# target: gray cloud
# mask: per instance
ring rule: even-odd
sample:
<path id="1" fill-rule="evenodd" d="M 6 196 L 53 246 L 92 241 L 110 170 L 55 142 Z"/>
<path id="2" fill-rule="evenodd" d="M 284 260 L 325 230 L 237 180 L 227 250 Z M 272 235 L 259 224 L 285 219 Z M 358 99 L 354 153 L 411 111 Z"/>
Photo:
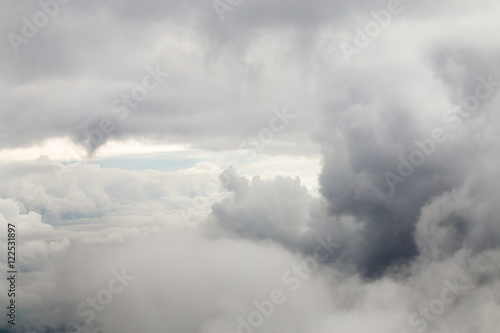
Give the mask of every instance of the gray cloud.
<path id="1" fill-rule="evenodd" d="M 0 55 L 2 111 L 0 115 L 0 148 L 28 147 L 52 138 L 63 137 L 85 146 L 90 155 L 111 140 L 137 139 L 157 143 L 180 143 L 208 151 L 238 150 L 240 143 L 267 127 L 275 109 L 285 105 L 297 117 L 265 152 L 275 157 L 305 155 L 313 144 L 321 147 L 322 169 L 318 177 L 320 193 L 310 193 L 300 180 L 286 175 L 270 178 L 225 172 L 210 202 L 187 223 L 181 212 L 206 197 L 204 191 L 219 169 L 203 162 L 192 168 L 173 172 L 112 170 L 85 163 L 76 168 L 44 157 L 28 162 L 2 162 L 0 169 L 0 220 L 3 226 L 13 220 L 19 226 L 19 326 L 22 331 L 60 332 L 72 320 L 86 332 L 185 331 L 207 333 L 237 331 L 240 317 L 247 321 L 257 302 L 269 298 L 273 289 L 286 291 L 286 299 L 256 332 L 429 332 L 495 332 L 499 324 L 499 287 L 498 161 L 499 49 L 493 41 L 498 31 L 498 4 L 493 1 L 402 2 L 404 9 L 347 63 L 338 43 L 352 42 L 358 28 L 363 30 L 374 12 L 386 9 L 387 1 L 242 1 L 221 21 L 211 1 L 132 1 L 105 3 L 74 0 L 61 6 L 55 16 L 15 52 L 8 38 L 9 31 L 21 34 L 24 16 L 31 20 L 40 5 L 11 2 L 1 14 L 3 45 Z M 76 310 L 87 298 L 96 296 L 122 266 L 137 278 L 88 324 Z M 290 275 L 314 255 L 320 237 L 338 246 L 305 278 Z M 151 68 L 169 73 L 152 88 Z M 143 87 L 147 97 L 128 99 Z M 6 295 L 8 281 L 1 279 L 0 294 Z M 68 171 L 59 183 L 56 172 Z M 13 331 L 2 320 L 0 330 Z M 84 132 L 101 130 L 92 138 Z M 290 282 L 300 283 L 296 291 Z M 444 295 L 456 295 L 452 302 Z"/>

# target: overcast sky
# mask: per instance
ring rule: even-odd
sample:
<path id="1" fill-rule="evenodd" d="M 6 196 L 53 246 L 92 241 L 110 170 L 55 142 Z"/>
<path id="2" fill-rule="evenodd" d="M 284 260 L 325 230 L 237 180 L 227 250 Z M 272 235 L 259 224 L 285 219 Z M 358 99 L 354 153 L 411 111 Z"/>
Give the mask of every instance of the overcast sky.
<path id="1" fill-rule="evenodd" d="M 74 332 L 313 333 L 342 332 L 409 333 L 413 332 L 496 333 L 500 324 L 500 206 L 498 165 L 500 150 L 500 45 L 498 41 L 500 2 L 492 0 L 435 1 L 423 0 L 310 0 L 192 0 L 100 1 L 64 0 L 2 1 L 0 16 L 0 157 L 0 219 L 5 236 L 8 222 L 17 225 L 17 319 L 14 327 L 2 310 L 0 332 Z M 8 307 L 9 281 L 1 277 L 0 306 Z M 7 236 L 0 237 L 2 273 L 7 271 Z"/>

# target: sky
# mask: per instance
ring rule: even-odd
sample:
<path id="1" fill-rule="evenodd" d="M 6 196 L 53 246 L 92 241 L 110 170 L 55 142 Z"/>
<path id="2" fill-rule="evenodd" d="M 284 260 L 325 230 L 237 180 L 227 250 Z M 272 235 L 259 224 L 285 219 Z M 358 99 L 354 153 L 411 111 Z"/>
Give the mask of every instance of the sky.
<path id="1" fill-rule="evenodd" d="M 500 115 L 500 44 L 496 43 L 499 28 L 500 2 L 492 0 L 435 1 L 423 0 L 310 0 L 168 0 L 122 1 L 42 0 L 30 2 L 3 0 L 0 15 L 0 185 L 1 310 L 0 332 L 61 332 L 320 333 L 333 332 L 416 333 L 494 333 L 500 326 L 500 205 L 498 168 Z M 8 271 L 9 225 L 15 225 L 15 296 Z M 12 299 L 16 310 L 15 320 L 9 316 Z"/>

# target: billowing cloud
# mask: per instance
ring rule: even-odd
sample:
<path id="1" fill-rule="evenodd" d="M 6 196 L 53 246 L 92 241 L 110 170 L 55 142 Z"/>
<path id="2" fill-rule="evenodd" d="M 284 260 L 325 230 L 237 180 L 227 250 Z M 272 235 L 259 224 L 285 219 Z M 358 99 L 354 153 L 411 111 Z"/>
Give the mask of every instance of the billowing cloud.
<path id="1" fill-rule="evenodd" d="M 496 332 L 500 322 L 500 238 L 497 159 L 500 94 L 499 47 L 495 44 L 500 6 L 494 1 L 320 1 L 129 1 L 115 2 L 43 0 L 32 3 L 9 2 L 1 13 L 3 44 L 0 54 L 2 111 L 0 115 L 0 150 L 9 153 L 0 166 L 0 220 L 4 231 L 9 223 L 16 225 L 17 276 L 16 295 L 18 332 L 42 332 L 286 332 Z M 42 156 L 35 160 L 10 159 L 13 155 L 69 139 L 92 159 L 114 144 L 140 143 L 126 154 L 107 157 L 119 167 L 107 167 L 71 152 L 62 159 Z M 165 172 L 155 159 L 147 168 L 128 167 L 127 162 L 159 156 L 166 147 L 177 147 L 183 162 Z M 316 192 L 306 168 L 314 158 L 321 159 Z M 11 281 L 0 279 L 0 306 L 6 310 Z M 3 315 L 1 332 L 16 332 Z M 1 256 L 2 271 L 8 271 L 6 256 Z M 7 248 L 7 237 L 0 238 L 0 247 Z"/>

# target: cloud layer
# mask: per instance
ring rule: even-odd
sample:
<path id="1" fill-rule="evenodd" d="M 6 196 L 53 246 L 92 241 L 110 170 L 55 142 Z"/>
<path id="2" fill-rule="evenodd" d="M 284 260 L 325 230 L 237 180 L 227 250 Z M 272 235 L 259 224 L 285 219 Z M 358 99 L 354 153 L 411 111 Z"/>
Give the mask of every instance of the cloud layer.
<path id="1" fill-rule="evenodd" d="M 319 333 L 336 331 L 365 332 L 496 332 L 500 322 L 500 237 L 498 183 L 500 81 L 499 48 L 495 43 L 500 7 L 495 1 L 361 1 L 163 1 L 105 3 L 54 0 L 35 3 L 8 3 L 2 14 L 3 49 L 0 53 L 1 84 L 0 149 L 28 148 L 58 138 L 69 138 L 93 156 L 109 143 L 135 140 L 153 145 L 179 145 L 206 152 L 236 151 L 235 159 L 269 172 L 265 174 L 243 174 L 240 162 L 230 167 L 201 159 L 194 167 L 171 171 L 104 168 L 90 162 L 74 162 L 74 155 L 60 162 L 41 155 L 36 161 L 3 161 L 0 166 L 0 217 L 4 230 L 9 222 L 18 227 L 18 330 L 24 332 L 276 332 Z M 322 150 L 318 194 L 297 177 L 299 160 L 318 147 Z M 0 332 L 16 332 L 2 317 Z M 280 175 L 269 174 L 289 161 L 291 165 Z M 7 296 L 8 280 L 0 280 L 0 293 Z M 7 308 L 7 298 L 1 297 L 0 307 Z M 6 258 L 0 260 L 3 272 L 7 270 Z M 277 116 L 286 109 L 293 117 Z M 0 238 L 1 248 L 6 248 L 6 237 Z"/>

